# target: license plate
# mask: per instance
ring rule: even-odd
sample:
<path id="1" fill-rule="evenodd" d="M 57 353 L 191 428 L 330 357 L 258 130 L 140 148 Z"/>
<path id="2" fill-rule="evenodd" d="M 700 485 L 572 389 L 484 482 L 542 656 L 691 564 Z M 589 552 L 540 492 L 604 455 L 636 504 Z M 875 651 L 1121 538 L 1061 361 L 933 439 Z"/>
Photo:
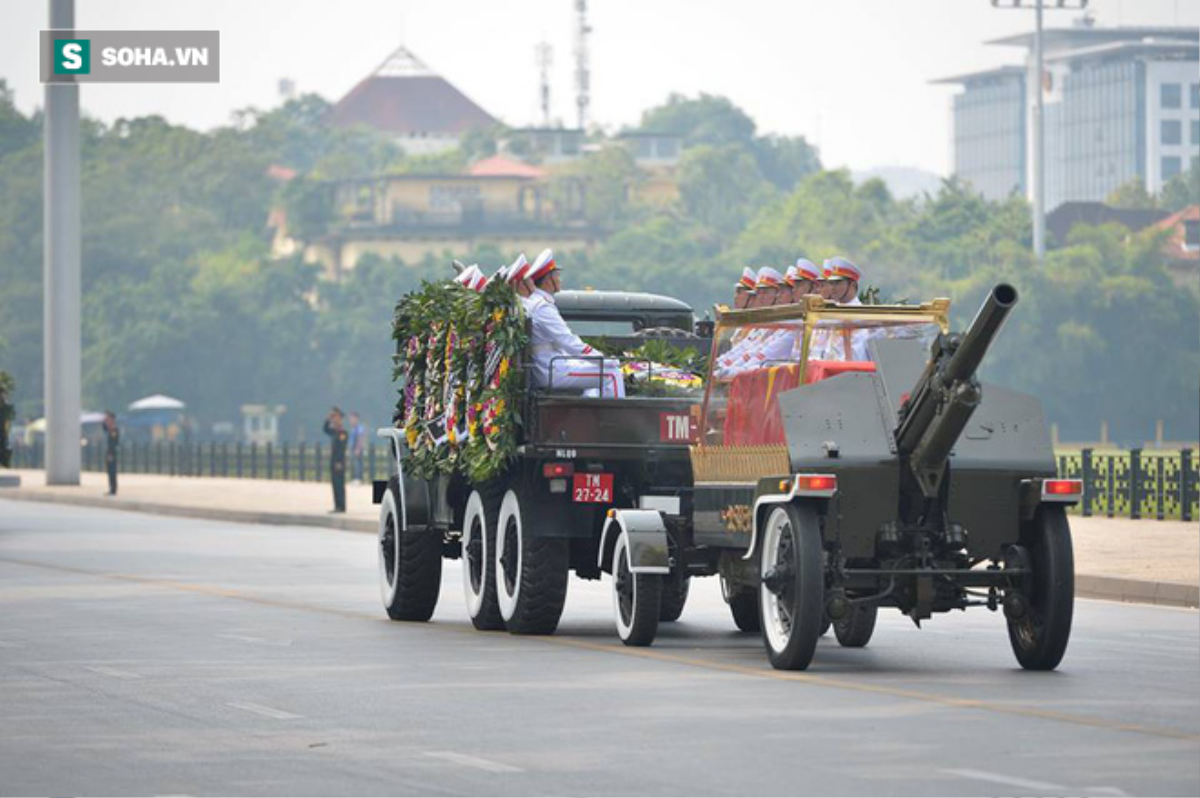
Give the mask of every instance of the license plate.
<path id="1" fill-rule="evenodd" d="M 573 501 L 583 503 L 612 503 L 613 475 L 605 473 L 576 473 L 573 478 Z"/>

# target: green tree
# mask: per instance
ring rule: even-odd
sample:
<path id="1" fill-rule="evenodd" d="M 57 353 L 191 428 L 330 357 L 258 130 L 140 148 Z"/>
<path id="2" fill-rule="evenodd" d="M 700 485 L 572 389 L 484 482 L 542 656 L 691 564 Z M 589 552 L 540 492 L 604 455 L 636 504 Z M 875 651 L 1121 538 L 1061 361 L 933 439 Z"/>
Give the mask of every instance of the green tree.
<path id="1" fill-rule="evenodd" d="M 1144 180 L 1140 177 L 1135 177 L 1114 189 L 1105 199 L 1105 204 L 1113 207 L 1127 209 L 1153 209 L 1159 206 L 1156 197 L 1147 191 Z"/>
<path id="2" fill-rule="evenodd" d="M 683 208 L 690 218 L 713 231 L 720 241 L 730 240 L 741 231 L 757 207 L 765 204 L 773 190 L 759 171 L 753 155 L 747 147 L 737 144 L 695 146 L 685 152 L 678 168 L 678 184 Z"/>
<path id="3" fill-rule="evenodd" d="M 754 138 L 756 126 L 753 120 L 743 111 L 726 98 L 702 93 L 695 99 L 672 93 L 665 104 L 648 110 L 642 114 L 640 129 L 645 132 L 668 133 L 682 136 L 686 146 L 705 144 L 709 145 L 750 144 Z"/>
<path id="4" fill-rule="evenodd" d="M 1163 207 L 1173 212 L 1179 211 L 1188 206 L 1200 204 L 1200 158 L 1193 158 L 1188 170 L 1172 178 L 1164 185 L 1160 197 L 1160 202 Z"/>

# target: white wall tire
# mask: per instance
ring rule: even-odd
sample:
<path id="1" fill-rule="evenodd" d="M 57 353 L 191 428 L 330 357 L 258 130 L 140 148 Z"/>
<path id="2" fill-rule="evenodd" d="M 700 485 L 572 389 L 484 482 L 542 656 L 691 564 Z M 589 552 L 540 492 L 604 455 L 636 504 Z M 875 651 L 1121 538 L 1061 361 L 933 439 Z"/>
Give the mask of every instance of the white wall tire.
<path id="1" fill-rule="evenodd" d="M 398 582 L 398 572 L 397 565 L 399 554 L 399 516 L 393 492 L 388 489 L 384 494 L 381 504 L 378 535 L 378 554 L 381 597 L 385 608 L 391 606 L 395 600 Z"/>
<path id="2" fill-rule="evenodd" d="M 657 632 L 661 607 L 662 578 L 654 574 L 637 574 L 632 572 L 627 537 L 623 532 L 618 538 L 613 554 L 612 567 L 612 590 L 615 622 L 619 638 L 627 646 L 649 646 L 653 641 Z"/>
<path id="3" fill-rule="evenodd" d="M 442 535 L 423 529 L 402 531 L 396 498 L 398 491 L 396 478 L 392 477 L 381 503 L 377 548 L 380 568 L 381 599 L 390 619 L 400 621 L 429 621 L 436 607 L 440 589 L 442 558 Z"/>
<path id="4" fill-rule="evenodd" d="M 496 526 L 494 568 L 497 602 L 501 616 L 508 630 L 515 634 L 551 634 L 556 628 L 565 603 L 569 561 L 568 541 L 564 538 L 535 537 L 531 534 L 530 519 L 518 492 L 510 489 L 506 491 L 501 501 Z"/>
<path id="5" fill-rule="evenodd" d="M 468 614 L 476 629 L 488 631 L 504 629 L 504 624 L 498 604 L 493 551 L 495 538 L 496 508 L 489 510 L 485 496 L 480 490 L 473 490 L 468 499 L 464 513 L 462 547 L 462 577 Z"/>
<path id="6" fill-rule="evenodd" d="M 763 640 L 773 667 L 782 670 L 804 670 L 812 662 L 824 617 L 824 578 L 821 537 L 816 513 L 809 507 L 788 504 L 775 507 L 768 516 L 760 554 L 760 609 Z"/>

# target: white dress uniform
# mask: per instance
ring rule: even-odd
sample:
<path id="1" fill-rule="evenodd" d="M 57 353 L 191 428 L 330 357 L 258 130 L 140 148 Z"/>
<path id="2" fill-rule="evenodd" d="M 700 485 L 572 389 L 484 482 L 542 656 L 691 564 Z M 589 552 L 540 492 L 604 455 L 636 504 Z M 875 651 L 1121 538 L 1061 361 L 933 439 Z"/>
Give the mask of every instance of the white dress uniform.
<path id="1" fill-rule="evenodd" d="M 535 287 L 525 309 L 531 321 L 531 345 L 535 386 L 557 389 L 577 389 L 586 395 L 620 398 L 625 397 L 624 380 L 619 360 L 604 357 L 572 332 L 559 313 L 553 295 Z M 553 270 L 555 266 L 552 251 L 546 248 L 528 269 L 528 279 L 536 280 Z"/>

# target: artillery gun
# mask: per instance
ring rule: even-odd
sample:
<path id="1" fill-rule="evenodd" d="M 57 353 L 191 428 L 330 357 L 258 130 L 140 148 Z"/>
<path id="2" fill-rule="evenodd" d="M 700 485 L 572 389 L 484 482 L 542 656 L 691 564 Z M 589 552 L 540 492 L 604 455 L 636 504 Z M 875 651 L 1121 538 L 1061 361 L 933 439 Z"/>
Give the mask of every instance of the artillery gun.
<path id="1" fill-rule="evenodd" d="M 652 559 L 658 526 L 645 512 L 614 510 L 609 521 L 629 552 L 640 542 L 644 569 L 633 566 L 634 580 L 646 583 L 675 575 L 718 575 L 738 628 L 761 631 L 771 663 L 779 669 L 807 669 L 821 635 L 831 624 L 841 646 L 860 647 L 870 642 L 879 607 L 895 607 L 919 624 L 933 614 L 979 606 L 1005 611 L 1012 650 L 1025 669 L 1054 669 L 1066 650 L 1073 610 L 1073 557 L 1065 506 L 1080 500 L 1080 481 L 1056 479 L 1053 452 L 1040 404 L 1034 397 L 979 382 L 975 374 L 1018 299 L 1013 286 L 994 286 L 965 335 L 949 334 L 947 299 L 916 306 L 840 306 L 809 295 L 798 305 L 724 313 L 718 321 L 698 443 L 690 449 L 694 480 L 687 517 L 661 517 L 672 558 Z M 748 371 L 721 372 L 722 355 L 754 334 L 791 337 L 795 356 Z M 620 616 L 617 626 L 626 642 L 649 642 L 654 631 L 626 635 Z M 651 614 L 617 607 L 625 622 Z M 602 565 L 617 574 L 623 563 L 612 560 Z M 868 360 L 847 359 L 866 350 Z"/>

